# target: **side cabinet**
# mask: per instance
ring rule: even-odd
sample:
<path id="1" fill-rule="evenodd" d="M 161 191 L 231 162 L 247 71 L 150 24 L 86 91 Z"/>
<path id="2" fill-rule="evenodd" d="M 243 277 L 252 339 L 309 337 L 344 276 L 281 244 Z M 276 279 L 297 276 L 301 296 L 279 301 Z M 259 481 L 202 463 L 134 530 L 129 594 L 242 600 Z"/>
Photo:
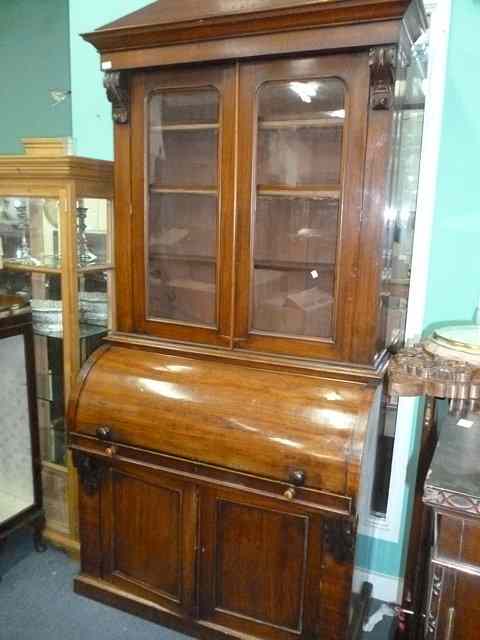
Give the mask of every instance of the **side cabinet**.
<path id="1" fill-rule="evenodd" d="M 331 523 L 338 521 L 316 509 L 245 490 L 189 478 L 179 472 L 162 470 L 148 462 L 130 461 L 115 454 L 115 447 L 106 450 L 113 455 L 110 459 L 75 451 L 74 456 L 80 475 L 82 574 L 76 582 L 77 592 L 90 594 L 92 586 L 109 590 L 113 598 L 120 598 L 124 608 L 138 613 L 137 607 L 148 606 L 150 619 L 175 625 L 175 619 L 190 620 L 194 634 L 207 638 L 231 637 L 231 631 L 250 637 L 280 640 L 321 638 L 325 640 L 341 638 L 348 624 L 344 616 L 349 604 L 352 565 L 336 557 Z"/>

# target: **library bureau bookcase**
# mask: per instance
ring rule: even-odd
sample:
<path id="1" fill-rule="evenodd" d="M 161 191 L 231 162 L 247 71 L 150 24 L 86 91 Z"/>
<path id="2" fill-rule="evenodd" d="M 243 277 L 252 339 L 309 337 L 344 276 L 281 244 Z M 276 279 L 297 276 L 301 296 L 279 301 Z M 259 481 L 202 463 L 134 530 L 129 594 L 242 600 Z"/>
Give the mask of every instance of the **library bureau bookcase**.
<path id="1" fill-rule="evenodd" d="M 83 368 L 69 409 L 70 443 L 80 480 L 81 572 L 74 584 L 77 592 L 202 638 L 333 639 L 357 637 L 351 597 L 356 528 L 371 474 L 383 374 L 392 340 L 401 338 L 401 323 L 392 324 L 392 286 L 385 263 L 391 258 L 394 235 L 387 215 L 396 149 L 396 131 L 412 44 L 427 26 L 421 5 L 405 0 L 161 0 L 83 37 L 99 49 L 115 125 L 115 165 L 117 328 Z M 394 287 L 409 287 L 407 276 Z"/>

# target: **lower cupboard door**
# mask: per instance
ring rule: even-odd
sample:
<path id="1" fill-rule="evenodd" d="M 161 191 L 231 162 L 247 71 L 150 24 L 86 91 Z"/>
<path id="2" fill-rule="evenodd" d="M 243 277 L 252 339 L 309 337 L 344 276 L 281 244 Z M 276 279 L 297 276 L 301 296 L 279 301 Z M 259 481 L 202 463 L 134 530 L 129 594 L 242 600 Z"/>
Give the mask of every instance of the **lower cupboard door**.
<path id="1" fill-rule="evenodd" d="M 190 616 L 193 610 L 194 592 L 195 542 L 197 523 L 196 491 L 193 484 L 165 473 L 138 465 L 116 462 L 109 472 L 102 489 L 102 518 L 103 578 L 124 591 L 153 602 L 174 613 L 184 616 Z"/>
<path id="2" fill-rule="evenodd" d="M 307 513 L 291 504 L 243 494 L 234 490 L 213 490 L 202 490 L 201 496 L 199 613 L 202 624 L 214 628 L 225 628 L 254 637 L 279 640 L 298 639 L 340 640 L 345 638 L 351 588 L 352 566 L 338 564 L 324 547 L 322 519 L 319 515 Z"/>

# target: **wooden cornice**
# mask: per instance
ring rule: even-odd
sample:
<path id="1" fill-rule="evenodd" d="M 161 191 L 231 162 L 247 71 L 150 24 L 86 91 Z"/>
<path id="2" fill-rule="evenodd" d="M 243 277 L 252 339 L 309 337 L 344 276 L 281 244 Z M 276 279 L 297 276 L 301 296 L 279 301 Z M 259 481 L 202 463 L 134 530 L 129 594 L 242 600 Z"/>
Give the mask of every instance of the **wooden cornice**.
<path id="1" fill-rule="evenodd" d="M 0 180 L 25 179 L 55 179 L 81 179 L 97 181 L 113 181 L 113 163 L 108 161 L 96 160 L 74 156 L 52 157 L 39 157 L 31 156 L 13 155 L 11 156 L 0 156 Z"/>
<path id="2" fill-rule="evenodd" d="M 206 0 L 204 14 L 198 9 L 189 20 L 189 12 L 179 11 L 177 19 L 173 11 L 162 15 L 162 2 L 157 2 L 131 15 L 131 21 L 128 16 L 90 33 L 83 34 L 83 38 L 95 46 L 101 54 L 144 49 L 179 44 L 300 30 L 353 24 L 370 23 L 389 20 L 402 20 L 410 5 L 417 4 L 422 12 L 420 2 L 409 0 L 292 0 L 288 3 L 269 0 L 258 0 L 247 4 L 256 10 L 243 9 L 244 3 L 231 1 L 232 9 L 214 13 L 208 11 L 208 7 L 215 7 L 215 0 Z"/>

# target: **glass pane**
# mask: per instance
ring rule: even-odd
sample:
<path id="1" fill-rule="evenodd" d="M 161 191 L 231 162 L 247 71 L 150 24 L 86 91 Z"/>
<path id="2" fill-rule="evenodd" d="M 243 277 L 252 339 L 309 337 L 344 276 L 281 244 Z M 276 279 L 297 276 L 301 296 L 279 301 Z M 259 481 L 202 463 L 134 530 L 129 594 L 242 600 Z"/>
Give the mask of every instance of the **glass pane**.
<path id="1" fill-rule="evenodd" d="M 79 267 L 90 266 L 97 264 L 110 264 L 112 259 L 111 252 L 110 242 L 109 242 L 112 231 L 111 218 L 111 202 L 107 200 L 103 199 L 84 198 L 77 201 L 77 207 L 76 211 L 77 221 L 77 256 Z"/>
<path id="2" fill-rule="evenodd" d="M 279 185 L 284 186 L 321 186 L 338 187 L 341 177 L 341 163 L 345 109 L 344 85 L 340 80 L 331 79 L 322 81 L 268 83 L 261 88 L 258 99 L 259 109 L 257 168 L 257 184 L 266 186 Z"/>
<path id="3" fill-rule="evenodd" d="M 95 271 L 81 274 L 78 279 L 78 292 L 80 327 L 80 355 L 81 365 L 103 342 L 103 337 L 107 335 L 112 323 L 111 308 L 113 284 L 113 271 Z"/>
<path id="4" fill-rule="evenodd" d="M 158 260 L 150 272 L 150 281 L 151 285 L 149 298 L 150 312 L 153 317 L 158 317 L 196 324 L 209 325 L 215 325 L 216 308 L 215 304 L 216 274 L 215 264 L 210 264 L 197 260 Z"/>
<path id="5" fill-rule="evenodd" d="M 29 416 L 24 341 L 22 336 L 14 336 L 7 338 L 0 339 L 0 361 L 2 365 L 0 375 L 0 431 L 2 439 L 2 444 L 0 448 L 0 525 L 34 504 L 30 430 L 30 420 Z"/>
<path id="6" fill-rule="evenodd" d="M 408 67 L 402 70 L 405 75 L 397 84 L 395 106 L 395 130 L 393 144 L 393 153 L 392 188 L 389 206 L 386 211 L 386 230 L 384 240 L 382 283 L 383 329 L 387 346 L 401 345 L 404 337 L 409 293 L 420 165 L 424 117 L 425 96 L 423 92 L 427 60 L 425 50 L 418 51 L 414 48 L 413 53 L 414 59 Z"/>
<path id="7" fill-rule="evenodd" d="M 60 262 L 59 202 L 55 199 L 20 197 L 9 197 L 0 200 L 0 234 L 2 238 L 4 261 L 26 266 L 59 268 Z"/>
<path id="8" fill-rule="evenodd" d="M 12 268 L 0 270 L 0 293 L 21 293 L 31 300 L 33 320 L 36 373 L 37 402 L 39 413 L 40 443 L 42 460 L 64 465 L 66 450 L 63 353 L 63 317 L 61 295 L 61 279 L 59 275 L 51 274 L 32 273 L 24 271 L 16 271 Z"/>
<path id="9" fill-rule="evenodd" d="M 189 93 L 183 92 L 164 92 L 152 96 L 150 104 L 150 180 L 152 185 L 161 188 L 190 188 L 195 187 L 215 189 L 217 183 L 218 113 L 219 98 L 216 89 L 193 90 Z M 177 106 L 175 115 L 174 104 L 183 106 Z"/>
<path id="10" fill-rule="evenodd" d="M 207 89 L 166 91 L 152 95 L 151 104 L 151 109 L 152 125 L 157 125 L 214 124 L 218 124 L 218 115 L 219 105 L 218 92 L 212 88 Z"/>
<path id="11" fill-rule="evenodd" d="M 334 332 L 334 304 L 337 251 L 340 216 L 343 127 L 345 119 L 345 91 L 343 82 L 337 79 L 266 83 L 258 93 L 257 192 L 254 221 L 254 259 L 252 328 L 257 331 L 307 337 L 330 338 Z"/>
<path id="12" fill-rule="evenodd" d="M 216 325 L 217 235 L 218 201 L 218 154 L 219 94 L 214 88 L 168 91 L 153 94 L 150 101 L 150 173 L 151 179 L 147 225 L 148 248 L 147 275 L 147 314 L 149 318 L 212 326 Z"/>
<path id="13" fill-rule="evenodd" d="M 170 256 L 195 256 L 208 258 L 215 262 L 216 244 L 217 199 L 215 195 L 152 194 L 151 202 L 150 245 L 150 256 L 152 261 Z"/>
<path id="14" fill-rule="evenodd" d="M 393 163 L 390 201 L 386 211 L 382 279 L 382 341 L 392 350 L 402 347 L 404 341 L 411 274 L 412 257 L 422 141 L 425 99 L 424 91 L 428 62 L 428 52 L 425 48 L 426 38 L 421 37 L 419 43 L 412 48 L 413 59 L 407 68 L 399 61 L 395 97 L 395 125 L 393 141 Z M 392 461 L 396 434 L 398 401 L 390 398 L 386 402 L 381 418 L 378 447 L 379 452 L 375 474 L 375 481 L 372 508 L 378 514 L 386 514 L 389 498 Z M 404 54 L 400 51 L 399 60 Z M 404 401 L 400 398 L 400 407 Z"/>

